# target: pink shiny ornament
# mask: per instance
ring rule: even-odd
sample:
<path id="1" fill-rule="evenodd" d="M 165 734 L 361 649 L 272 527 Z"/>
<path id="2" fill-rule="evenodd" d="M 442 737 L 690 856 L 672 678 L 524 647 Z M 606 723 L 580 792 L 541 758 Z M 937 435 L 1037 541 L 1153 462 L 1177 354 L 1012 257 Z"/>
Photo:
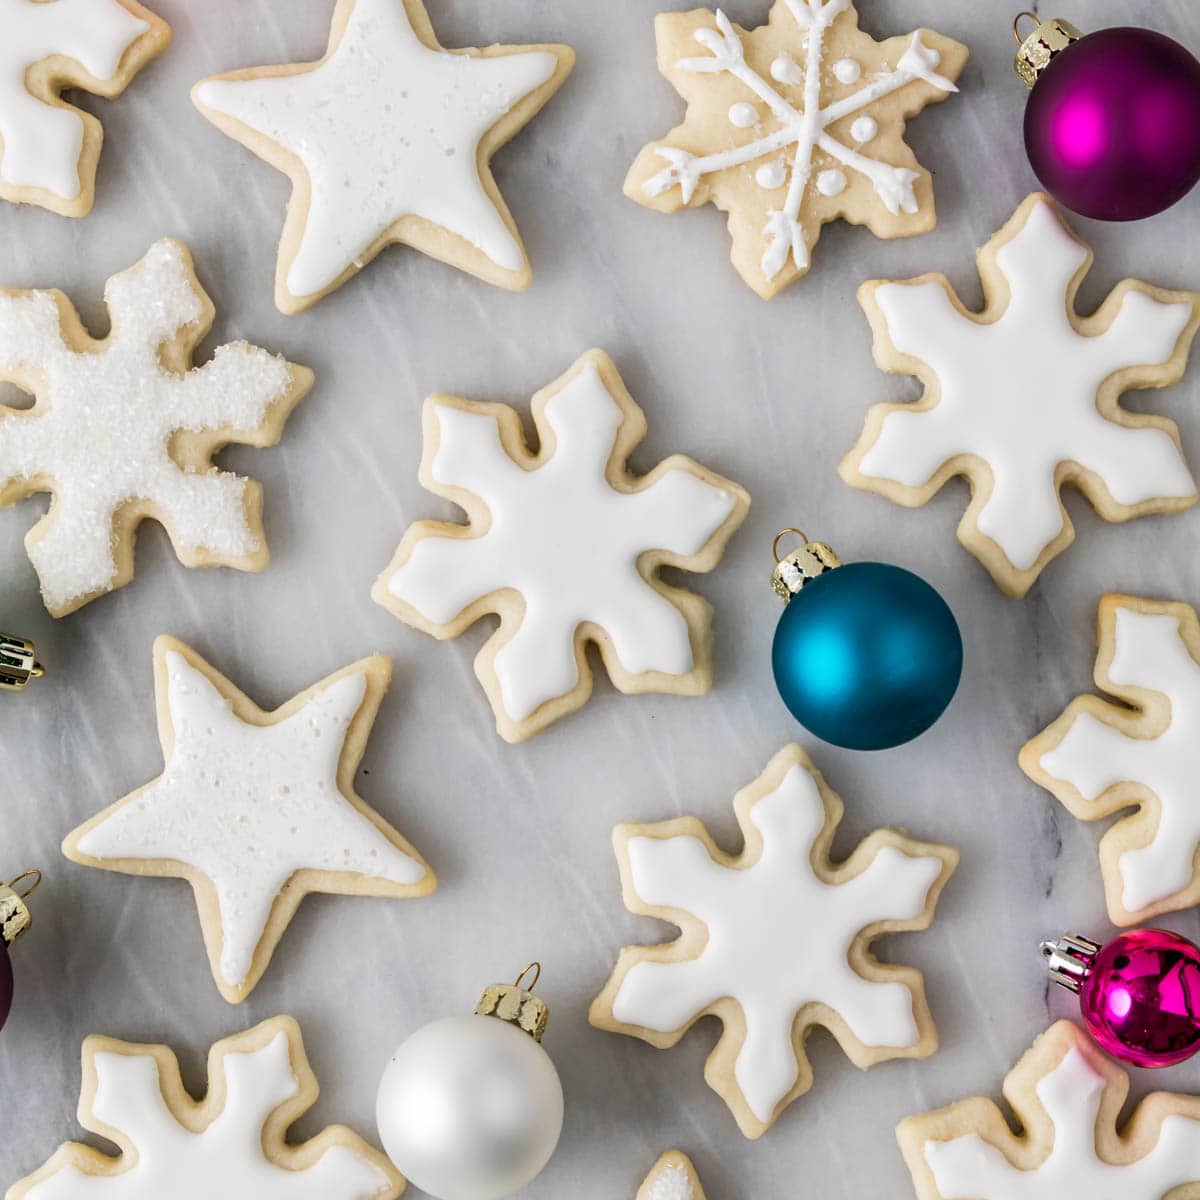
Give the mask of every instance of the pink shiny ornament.
<path id="1" fill-rule="evenodd" d="M 1081 1015 L 1092 1037 L 1108 1054 L 1139 1067 L 1156 1068 L 1179 1064 L 1200 1050 L 1200 948 L 1177 934 L 1157 928 L 1126 932 L 1103 946 L 1074 935 L 1042 946 L 1053 980 L 1079 994 Z"/>
<path id="2" fill-rule="evenodd" d="M 1086 216 L 1111 221 L 1137 220 L 1154 215 L 1176 203 L 1200 180 L 1200 63 L 1185 47 L 1162 34 L 1139 28 L 1112 28 L 1089 34 L 1055 55 L 1034 83 L 1024 120 L 1025 143 L 1032 168 L 1045 188 L 1065 206 Z"/>

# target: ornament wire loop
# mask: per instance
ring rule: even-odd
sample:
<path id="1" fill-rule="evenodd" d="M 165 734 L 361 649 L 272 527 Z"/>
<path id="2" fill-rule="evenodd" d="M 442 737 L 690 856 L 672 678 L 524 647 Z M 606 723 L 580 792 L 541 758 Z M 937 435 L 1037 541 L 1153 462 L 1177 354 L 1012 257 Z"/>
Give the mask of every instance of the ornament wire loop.
<path id="1" fill-rule="evenodd" d="M 35 661 L 30 673 L 31 678 L 40 678 L 44 677 L 46 673 L 45 669 L 41 663 Z"/>
<path id="2" fill-rule="evenodd" d="M 796 535 L 803 543 L 807 544 L 809 540 L 807 535 L 804 531 L 794 527 L 789 527 L 780 531 L 776 536 L 772 545 L 772 550 L 773 556 L 777 564 L 781 561 L 781 556 L 779 552 L 779 546 L 784 537 L 790 534 Z"/>
<path id="3" fill-rule="evenodd" d="M 38 869 L 31 869 L 22 873 L 12 880 L 8 886 L 22 899 L 26 899 L 36 891 L 43 879 L 43 873 Z M 17 892 L 17 885 L 28 880 L 29 886 L 22 892 Z"/>
<path id="4" fill-rule="evenodd" d="M 540 962 L 535 961 L 526 965 L 517 977 L 513 986 L 532 992 L 537 986 L 542 970 Z M 522 983 L 530 972 L 533 972 L 533 979 L 527 986 Z"/>
<path id="5" fill-rule="evenodd" d="M 1020 31 L 1020 23 L 1022 19 L 1027 17 L 1034 21 L 1035 26 L 1039 26 L 1043 23 L 1037 14 L 1028 10 L 1022 10 L 1014 19 L 1012 26 L 1012 30 L 1015 41 L 1019 46 L 1023 44 L 1027 35 L 1023 35 Z"/>

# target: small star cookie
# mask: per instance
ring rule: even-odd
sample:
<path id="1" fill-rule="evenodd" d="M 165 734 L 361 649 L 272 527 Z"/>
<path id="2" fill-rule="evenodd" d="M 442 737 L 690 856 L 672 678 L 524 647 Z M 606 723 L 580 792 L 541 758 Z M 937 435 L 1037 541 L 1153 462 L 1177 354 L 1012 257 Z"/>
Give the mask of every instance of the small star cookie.
<path id="1" fill-rule="evenodd" d="M 504 288 L 523 289 L 530 284 L 531 270 L 515 224 L 491 175 L 490 157 L 528 123 L 565 80 L 574 63 L 573 51 L 565 45 L 493 46 L 486 49 L 444 50 L 438 43 L 421 0 L 337 0 L 327 55 L 317 63 L 244 69 L 203 80 L 193 89 L 194 104 L 222 131 L 291 176 L 293 190 L 279 251 L 275 303 L 284 314 L 301 312 L 341 285 L 391 243 L 403 243 Z"/>
<path id="2" fill-rule="evenodd" d="M 302 898 L 310 892 L 401 897 L 423 896 L 435 890 L 436 878 L 414 849 L 354 792 L 354 777 L 390 677 L 390 661 L 381 657 L 368 658 L 328 677 L 271 714 L 265 713 L 186 645 L 160 636 L 153 650 L 165 770 L 161 776 L 86 822 L 64 840 L 64 854 L 82 865 L 129 874 L 183 878 L 193 886 L 214 979 L 229 1003 L 243 1002 L 259 981 Z"/>

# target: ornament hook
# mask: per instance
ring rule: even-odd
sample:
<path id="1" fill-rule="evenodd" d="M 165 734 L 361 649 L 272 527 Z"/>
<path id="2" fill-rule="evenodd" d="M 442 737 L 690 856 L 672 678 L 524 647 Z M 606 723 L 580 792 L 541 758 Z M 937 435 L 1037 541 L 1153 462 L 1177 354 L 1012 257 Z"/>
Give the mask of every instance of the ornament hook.
<path id="1" fill-rule="evenodd" d="M 772 551 L 774 559 L 777 564 L 782 561 L 782 557 L 779 552 L 779 546 L 781 542 L 787 535 L 792 534 L 796 536 L 805 544 L 809 544 L 809 539 L 806 533 L 802 530 L 795 527 L 789 527 L 780 531 L 776 536 L 772 545 Z"/>
<path id="2" fill-rule="evenodd" d="M 531 992 L 535 989 L 540 979 L 542 968 L 540 962 L 534 961 L 525 966 L 515 980 L 513 986 Z M 529 972 L 533 972 L 533 979 L 527 985 L 523 983 Z"/>
<path id="3" fill-rule="evenodd" d="M 1028 35 L 1023 35 L 1020 31 L 1020 24 L 1023 18 L 1029 17 L 1034 23 L 1036 28 L 1042 24 L 1041 18 L 1035 13 L 1029 10 L 1023 10 L 1016 15 L 1012 24 L 1012 32 L 1015 40 L 1018 45 L 1022 45 Z"/>
<path id="4" fill-rule="evenodd" d="M 8 886 L 20 899 L 25 900 L 34 893 L 43 881 L 43 874 L 41 870 L 35 868 L 23 872 L 11 881 Z M 28 885 L 24 891 L 17 891 L 17 885 L 28 880 Z"/>

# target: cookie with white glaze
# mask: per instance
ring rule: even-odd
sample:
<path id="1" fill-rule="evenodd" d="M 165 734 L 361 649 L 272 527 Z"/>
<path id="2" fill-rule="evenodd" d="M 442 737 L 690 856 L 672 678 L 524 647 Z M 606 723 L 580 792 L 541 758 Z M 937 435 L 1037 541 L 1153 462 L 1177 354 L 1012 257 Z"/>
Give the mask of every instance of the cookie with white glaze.
<path id="1" fill-rule="evenodd" d="M 65 89 L 79 89 L 110 98 L 121 94 L 145 64 L 165 49 L 172 38 L 169 25 L 135 0 L 0 0 L 0 199 L 35 205 L 68 217 L 85 217 L 93 208 L 96 173 L 104 131 L 96 117 L 61 98 Z"/>
<path id="2" fill-rule="evenodd" d="M 1069 1195 L 1093 1200 L 1198 1200 L 1200 1196 L 1200 1097 L 1160 1092 L 1145 1097 L 1122 1128 L 1117 1125 L 1129 1091 L 1128 1074 L 1102 1055 L 1077 1025 L 1063 1020 L 1044 1032 L 1004 1081 L 1003 1094 L 1015 1114 L 1021 1133 L 1014 1133 L 1007 1118 L 992 1101 L 982 1098 L 964 1100 L 937 1111 L 906 1119 L 898 1128 L 898 1138 L 920 1200 L 1060 1200 Z"/>
<path id="3" fill-rule="evenodd" d="M 287 1130 L 317 1102 L 318 1083 L 305 1055 L 299 1027 L 293 1018 L 282 1015 L 213 1045 L 208 1058 L 208 1094 L 196 1102 L 184 1087 L 176 1055 L 164 1045 L 136 1045 L 104 1037 L 89 1037 L 83 1044 L 79 1121 L 88 1131 L 117 1145 L 116 1157 L 77 1143 L 64 1144 L 41 1168 L 8 1189 L 6 1200 L 90 1200 L 99 1193 L 113 1200 L 142 1200 L 146 1197 L 226 1197 L 230 1200 L 394 1200 L 404 1189 L 404 1180 L 386 1158 L 345 1126 L 331 1126 L 302 1143 L 288 1143 Z"/>
<path id="4" fill-rule="evenodd" d="M 498 613 L 501 625 L 476 657 L 475 668 L 494 710 L 498 732 L 509 742 L 522 741 L 586 704 L 593 683 L 586 647 L 595 644 L 613 684 L 624 693 L 704 694 L 712 685 L 711 608 L 703 598 L 659 579 L 663 565 L 694 573 L 712 570 L 747 513 L 750 498 L 742 488 L 681 455 L 673 455 L 642 477 L 631 474 L 626 461 L 646 432 L 646 420 L 607 354 L 593 349 L 531 401 L 538 445 L 528 446 L 515 409 L 436 395 L 424 407 L 425 448 L 419 476 L 427 489 L 465 509 L 468 524 L 423 521 L 409 527 L 393 560 L 374 586 L 373 597 L 402 620 L 438 638 L 455 638 L 485 614 Z"/>
<path id="5" fill-rule="evenodd" d="M 273 712 L 264 712 L 189 647 L 165 635 L 155 641 L 154 658 L 159 730 L 166 765 L 163 774 L 86 822 L 67 837 L 62 848 L 67 857 L 86 866 L 133 875 L 183 878 L 193 887 L 213 976 L 221 995 L 232 1004 L 245 1000 L 259 981 L 302 898 L 310 892 L 402 898 L 427 895 L 437 886 L 433 872 L 406 840 L 355 793 L 354 778 L 392 672 L 389 659 L 377 656 L 341 669 Z"/>
<path id="6" fill-rule="evenodd" d="M 705 1200 L 705 1194 L 693 1164 L 687 1156 L 676 1150 L 671 1150 L 661 1156 L 643 1182 L 636 1195 L 636 1200 Z"/>
<path id="7" fill-rule="evenodd" d="M 967 60 L 967 47 L 927 29 L 879 42 L 858 28 L 858 15 L 850 0 L 774 0 L 765 25 L 742 30 L 720 10 L 661 13 L 655 20 L 659 70 L 687 103 L 686 119 L 663 139 L 643 147 L 624 182 L 627 197 L 665 214 L 710 203 L 727 212 L 733 263 L 742 280 L 767 300 L 809 271 L 812 251 L 825 223 L 839 219 L 866 226 L 879 238 L 893 238 L 927 232 L 936 225 L 931 179 L 904 140 L 905 119 L 958 90 L 955 83 Z"/>
<path id="8" fill-rule="evenodd" d="M 797 744 L 777 754 L 760 777 L 737 794 L 733 804 L 745 845 L 737 856 L 722 851 L 695 817 L 618 826 L 613 835 L 626 907 L 633 913 L 673 923 L 682 933 L 671 943 L 624 948 L 611 978 L 592 1006 L 589 1020 L 596 1027 L 637 1037 L 660 1049 L 674 1046 L 701 1017 L 717 1016 L 724 1030 L 706 1065 L 705 1079 L 726 1101 L 745 1136 L 759 1138 L 814 1081 L 804 1044 L 814 1026 L 825 1026 L 861 1070 L 890 1059 L 927 1057 L 937 1049 L 937 1037 L 918 970 L 879 963 L 870 944 L 886 934 L 928 928 L 942 888 L 958 863 L 957 851 L 942 845 L 918 842 L 894 830 L 876 830 L 842 863 L 831 861 L 830 848 L 844 807 Z"/>
<path id="9" fill-rule="evenodd" d="M 873 326 L 875 362 L 885 371 L 916 376 L 926 389 L 917 402 L 879 404 L 869 412 L 861 439 L 840 466 L 843 480 L 907 507 L 923 506 L 955 475 L 967 478 L 973 496 L 958 528 L 959 539 L 1010 596 L 1024 596 L 1048 563 L 1074 541 L 1074 530 L 1059 493 L 1072 485 L 1110 522 L 1186 510 L 1198 495 L 1173 421 L 1124 409 L 1119 400 L 1127 390 L 1168 386 L 1181 379 L 1200 318 L 1200 292 L 1170 291 L 1131 279 L 1120 283 L 1091 317 L 1078 315 L 1076 294 L 1093 261 L 1092 251 L 1072 234 L 1049 197 L 1035 192 L 977 255 L 986 301 L 982 313 L 967 311 L 945 276 L 936 273 L 905 281 L 871 280 L 860 287 L 859 300 Z"/>
<path id="10" fill-rule="evenodd" d="M 549 44 L 445 50 L 439 43 L 421 0 L 337 0 L 326 54 L 319 62 L 241 69 L 200 81 L 193 90 L 194 104 L 221 130 L 291 177 L 293 189 L 279 250 L 275 292 L 277 307 L 288 315 L 305 310 L 345 282 L 389 244 L 403 243 L 500 287 L 523 290 L 531 282 L 531 269 L 514 221 L 492 176 L 490 161 L 494 153 L 525 126 L 563 83 L 575 62 L 571 47 Z"/>

